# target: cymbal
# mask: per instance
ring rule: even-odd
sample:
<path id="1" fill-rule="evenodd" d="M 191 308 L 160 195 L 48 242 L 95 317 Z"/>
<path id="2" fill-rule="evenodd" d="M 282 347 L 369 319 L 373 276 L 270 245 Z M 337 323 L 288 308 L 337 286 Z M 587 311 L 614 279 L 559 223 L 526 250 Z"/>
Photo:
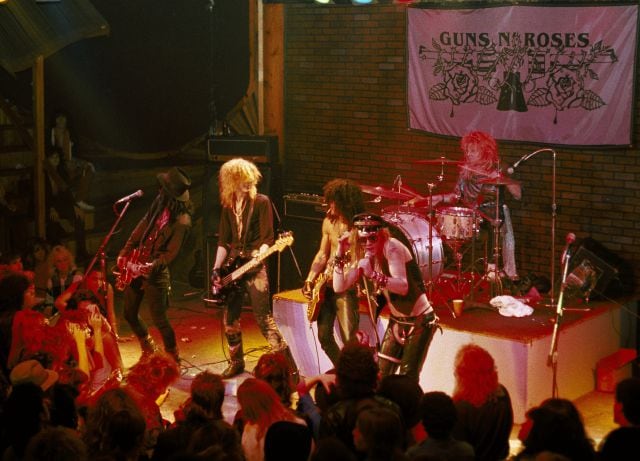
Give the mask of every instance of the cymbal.
<path id="1" fill-rule="evenodd" d="M 463 163 L 462 161 L 456 160 L 448 159 L 444 157 L 441 157 L 437 159 L 431 159 L 417 160 L 412 163 L 416 164 L 439 165 L 459 165 Z"/>
<path id="2" fill-rule="evenodd" d="M 514 180 L 507 176 L 500 174 L 500 175 L 479 180 L 478 182 L 482 184 L 497 185 L 519 185 L 520 183 Z"/>
<path id="3" fill-rule="evenodd" d="M 375 195 L 386 198 L 390 199 L 405 200 L 411 199 L 413 196 L 407 193 L 394 191 L 380 186 L 360 185 L 360 186 L 363 192 L 368 194 Z"/>

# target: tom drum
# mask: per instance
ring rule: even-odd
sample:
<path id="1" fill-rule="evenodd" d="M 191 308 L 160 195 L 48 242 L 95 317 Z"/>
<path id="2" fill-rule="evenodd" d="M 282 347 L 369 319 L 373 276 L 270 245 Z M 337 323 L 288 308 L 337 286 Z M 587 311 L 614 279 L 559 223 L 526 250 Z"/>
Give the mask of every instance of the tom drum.
<path id="1" fill-rule="evenodd" d="M 436 210 L 436 225 L 439 232 L 445 240 L 463 241 L 473 239 L 474 232 L 478 231 L 481 218 L 477 214 L 474 218 L 474 213 L 471 209 L 463 207 L 454 207 L 443 207 Z"/>

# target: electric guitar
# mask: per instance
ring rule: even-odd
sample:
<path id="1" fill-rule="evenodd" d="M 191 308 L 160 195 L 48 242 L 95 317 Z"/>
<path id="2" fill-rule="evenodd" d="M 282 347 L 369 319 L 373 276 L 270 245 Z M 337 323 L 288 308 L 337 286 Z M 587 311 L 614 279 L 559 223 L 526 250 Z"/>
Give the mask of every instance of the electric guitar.
<path id="1" fill-rule="evenodd" d="M 317 321 L 321 305 L 323 304 L 325 297 L 326 286 L 329 279 L 329 275 L 333 270 L 333 264 L 329 264 L 321 274 L 316 278 L 312 292 L 312 296 L 308 303 L 307 312 L 307 317 L 310 323 Z"/>
<path id="2" fill-rule="evenodd" d="M 135 279 L 141 276 L 147 276 L 152 264 L 152 263 L 141 261 L 141 250 L 136 247 L 126 259 L 126 262 L 114 269 L 113 274 L 116 276 L 115 285 L 118 290 L 122 291 Z"/>
<path id="3" fill-rule="evenodd" d="M 220 269 L 221 277 L 218 286 L 215 286 L 212 279 L 211 288 L 212 299 L 208 300 L 217 303 L 223 303 L 228 292 L 240 281 L 246 276 L 255 272 L 249 272 L 259 267 L 263 260 L 264 260 L 272 254 L 276 252 L 280 252 L 294 243 L 292 232 L 287 232 L 280 235 L 277 241 L 264 252 L 250 258 L 239 255 L 229 261 Z"/>

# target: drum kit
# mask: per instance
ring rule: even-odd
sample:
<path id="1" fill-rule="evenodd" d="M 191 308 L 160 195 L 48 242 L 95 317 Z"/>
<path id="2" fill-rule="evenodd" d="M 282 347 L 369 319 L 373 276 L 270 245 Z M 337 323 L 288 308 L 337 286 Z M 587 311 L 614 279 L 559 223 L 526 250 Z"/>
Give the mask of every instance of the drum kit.
<path id="1" fill-rule="evenodd" d="M 412 188 L 402 184 L 402 178 L 398 174 L 392 187 L 360 185 L 363 192 L 374 197 L 369 203 L 382 204 L 384 199 L 397 201 L 397 205 L 381 207 L 381 214 L 383 218 L 394 225 L 403 233 L 410 245 L 428 289 L 428 296 L 433 300 L 433 290 L 441 277 L 445 278 L 446 260 L 444 244 L 453 252 L 456 270 L 454 274 L 446 273 L 446 280 L 454 279 L 453 288 L 456 296 L 473 300 L 475 284 L 483 279 L 499 285 L 491 291 L 502 295 L 499 275 L 500 267 L 500 245 L 498 229 L 502 223 L 499 218 L 493 219 L 474 206 L 468 204 L 435 206 L 433 191 L 436 183 L 428 183 L 428 195 L 424 196 Z M 474 270 L 475 246 L 481 223 L 485 220 L 494 228 L 493 255 L 493 264 L 488 264 L 489 260 L 485 255 L 484 274 L 478 281 Z M 464 168 L 463 162 L 441 157 L 437 159 L 417 160 L 414 164 L 436 166 L 441 169 L 435 178 L 441 183 L 445 177 L 445 167 L 453 167 Z M 518 185 L 517 181 L 502 175 L 479 181 L 484 184 L 495 186 L 496 194 L 500 194 L 501 186 Z M 462 264 L 463 254 L 471 247 L 471 274 L 468 279 L 463 276 Z M 499 197 L 496 197 L 496 211 L 494 216 L 499 217 L 498 207 Z"/>

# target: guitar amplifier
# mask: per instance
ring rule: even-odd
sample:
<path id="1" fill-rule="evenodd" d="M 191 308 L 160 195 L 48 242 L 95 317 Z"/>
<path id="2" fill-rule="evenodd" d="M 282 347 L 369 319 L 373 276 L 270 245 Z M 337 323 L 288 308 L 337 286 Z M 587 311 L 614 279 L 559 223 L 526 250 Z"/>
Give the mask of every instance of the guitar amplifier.
<path id="1" fill-rule="evenodd" d="M 322 196 L 313 194 L 297 193 L 292 194 L 287 194 L 283 196 L 284 204 L 284 213 L 286 217 L 305 219 L 316 221 L 322 221 L 326 215 L 327 207 Z"/>

